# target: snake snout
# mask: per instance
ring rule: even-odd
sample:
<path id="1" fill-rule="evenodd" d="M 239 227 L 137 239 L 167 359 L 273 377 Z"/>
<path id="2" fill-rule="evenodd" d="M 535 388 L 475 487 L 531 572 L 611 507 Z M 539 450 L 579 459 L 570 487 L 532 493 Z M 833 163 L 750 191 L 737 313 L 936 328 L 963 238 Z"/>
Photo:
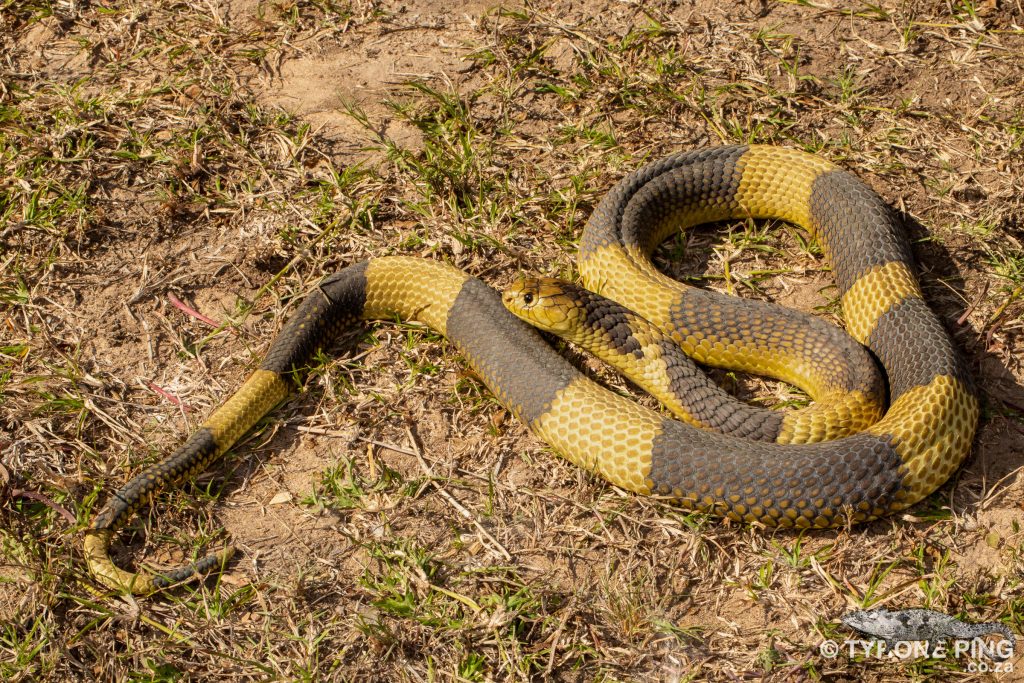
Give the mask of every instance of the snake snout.
<path id="1" fill-rule="evenodd" d="M 502 293 L 502 300 L 505 307 L 515 314 L 520 316 L 537 303 L 540 297 L 538 279 L 526 276 L 520 276 L 509 285 Z"/>
<path id="2" fill-rule="evenodd" d="M 518 283 L 512 283 L 514 284 L 502 292 L 502 302 L 505 307 L 511 309 L 511 307 L 515 302 L 517 298 L 517 292 L 512 288 Z"/>

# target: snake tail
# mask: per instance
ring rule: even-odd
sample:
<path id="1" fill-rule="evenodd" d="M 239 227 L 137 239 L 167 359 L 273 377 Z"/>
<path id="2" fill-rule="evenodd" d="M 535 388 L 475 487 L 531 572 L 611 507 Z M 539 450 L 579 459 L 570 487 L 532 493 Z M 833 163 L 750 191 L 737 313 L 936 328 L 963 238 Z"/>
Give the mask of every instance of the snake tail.
<path id="1" fill-rule="evenodd" d="M 263 362 L 236 392 L 180 447 L 167 457 L 143 470 L 112 496 L 94 518 L 86 534 L 84 546 L 86 561 L 95 578 L 114 590 L 145 595 L 198 576 L 223 564 L 230 557 L 231 547 L 189 565 L 156 573 L 127 571 L 114 564 L 109 551 L 115 532 L 161 490 L 179 485 L 206 469 L 289 393 L 311 358 L 361 319 L 399 319 L 422 322 L 452 340 L 503 403 L 529 424 L 547 411 L 556 393 L 580 374 L 542 339 L 537 331 L 510 314 L 502 304 L 499 292 L 453 267 L 427 260 L 403 257 L 385 257 L 352 265 L 324 279 L 302 302 L 270 346 Z"/>

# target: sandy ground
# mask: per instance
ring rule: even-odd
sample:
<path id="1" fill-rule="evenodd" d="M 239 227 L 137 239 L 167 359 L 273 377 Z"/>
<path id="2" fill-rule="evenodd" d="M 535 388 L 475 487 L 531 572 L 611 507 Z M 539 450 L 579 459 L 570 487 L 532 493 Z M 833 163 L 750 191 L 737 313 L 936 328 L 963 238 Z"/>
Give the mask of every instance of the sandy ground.
<path id="1" fill-rule="evenodd" d="M 821 641 L 853 637 L 837 618 L 859 606 L 920 607 L 1021 628 L 1022 520 L 1024 204 L 1024 13 L 1016 2 L 865 4 L 849 12 L 842 3 L 574 2 L 497 7 L 491 3 L 238 1 L 229 3 L 38 3 L 2 8 L 0 299 L 0 513 L 3 517 L 1 673 L 10 680 L 104 678 L 116 680 L 294 679 L 381 680 L 878 680 L 1013 679 L 1014 673 L 978 674 L 964 661 L 883 662 L 821 657 Z M 221 578 L 162 599 L 97 598 L 81 563 L 80 534 L 91 514 L 120 484 L 181 441 L 240 383 L 301 295 L 324 274 L 368 256 L 399 253 L 446 260 L 500 287 L 522 270 L 572 277 L 575 238 L 596 202 L 619 177 L 651 157 L 703 145 L 748 140 L 810 149 L 857 173 L 907 218 L 926 295 L 968 358 L 983 393 L 984 412 L 971 457 L 948 484 L 908 513 L 857 528 L 796 534 L 735 526 L 624 493 L 557 458 L 499 406 L 445 341 L 417 326 L 381 325 L 327 355 L 303 390 L 193 485 L 164 497 L 115 547 L 117 561 L 169 566 L 230 538 L 242 552 Z M 658 253 L 665 271 L 704 286 L 817 312 L 842 324 L 829 271 L 818 250 L 789 227 L 741 224 L 696 230 Z M 773 381 L 715 373 L 734 393 L 773 404 L 801 400 L 801 392 Z M 568 349 L 570 357 L 621 391 L 637 393 L 598 364 Z"/>

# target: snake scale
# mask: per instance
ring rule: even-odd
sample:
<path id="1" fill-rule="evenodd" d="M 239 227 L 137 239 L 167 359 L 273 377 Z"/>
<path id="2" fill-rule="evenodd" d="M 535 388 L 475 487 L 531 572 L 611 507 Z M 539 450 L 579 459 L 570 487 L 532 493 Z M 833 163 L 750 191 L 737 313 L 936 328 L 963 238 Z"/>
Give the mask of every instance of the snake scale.
<path id="1" fill-rule="evenodd" d="M 980 407 L 965 364 L 943 326 L 923 300 L 902 226 L 882 199 L 852 175 L 815 156 L 783 148 L 751 145 L 709 148 L 673 155 L 646 165 L 623 178 L 597 206 L 580 240 L 578 264 L 584 286 L 621 304 L 652 323 L 697 361 L 770 375 L 804 387 L 838 422 L 856 424 L 855 433 L 832 441 L 801 443 L 831 436 L 820 411 L 796 418 L 772 411 L 759 418 L 730 419 L 736 406 L 716 402 L 712 410 L 734 433 L 701 430 L 638 405 L 592 382 L 543 340 L 538 332 L 505 309 L 500 292 L 454 267 L 431 260 L 394 256 L 354 264 L 322 280 L 284 325 L 258 369 L 180 448 L 134 477 L 108 500 L 86 532 L 84 551 L 92 575 L 114 590 L 148 593 L 212 569 L 227 560 L 229 549 L 187 566 L 157 574 L 122 570 L 108 553 L 115 532 L 161 489 L 179 484 L 203 471 L 288 394 L 294 372 L 307 366 L 315 353 L 363 319 L 418 320 L 449 338 L 499 400 L 563 457 L 630 491 L 667 497 L 688 508 L 769 526 L 824 527 L 870 520 L 908 507 L 941 486 L 969 453 Z M 675 229 L 731 218 L 778 218 L 800 225 L 816 237 L 833 268 L 849 334 L 878 358 L 887 378 L 888 408 L 876 422 L 871 397 L 879 395 L 868 355 L 840 331 L 787 309 L 683 286 L 656 271 L 648 256 Z M 636 335 L 623 328 L 605 335 L 620 355 L 636 354 Z M 845 404 L 844 394 L 867 400 Z"/>

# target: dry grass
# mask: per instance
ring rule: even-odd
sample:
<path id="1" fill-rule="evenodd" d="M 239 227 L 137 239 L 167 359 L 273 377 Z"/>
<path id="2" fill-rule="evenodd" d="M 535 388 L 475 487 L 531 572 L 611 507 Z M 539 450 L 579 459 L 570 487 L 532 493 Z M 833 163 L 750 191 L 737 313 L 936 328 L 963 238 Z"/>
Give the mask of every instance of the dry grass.
<path id="1" fill-rule="evenodd" d="M 837 617 L 857 605 L 922 606 L 1024 629 L 1021 455 L 1024 450 L 1024 251 L 1024 12 L 1017 1 L 865 3 L 787 2 L 761 4 L 585 2 L 452 10 L 451 4 L 310 1 L 206 3 L 0 0 L 0 429 L 0 676 L 7 680 L 529 680 L 974 680 L 967 660 L 880 661 L 822 658 L 818 643 L 850 636 Z M 969 358 L 985 395 L 983 419 L 972 458 L 951 482 L 907 514 L 854 529 L 796 534 L 732 525 L 623 493 L 555 458 L 499 406 L 442 339 L 417 326 L 380 325 L 321 362 L 301 395 L 279 409 L 222 463 L 183 490 L 169 493 L 121 538 L 119 561 L 167 566 L 233 538 L 242 556 L 219 578 L 144 601 L 98 595 L 82 564 L 79 536 L 97 505 L 130 476 L 184 438 L 258 360 L 281 320 L 321 275 L 370 255 L 402 253 L 450 261 L 500 287 L 520 269 L 572 277 L 574 241 L 596 200 L 625 172 L 670 150 L 744 140 L 812 150 L 859 174 L 908 217 L 927 295 Z M 827 267 L 815 244 L 787 226 L 737 224 L 697 230 L 661 250 L 665 270 L 703 286 L 777 300 L 841 320 Z M 777 383 L 718 373 L 739 395 L 797 405 L 804 397 Z M 631 389 L 590 361 L 573 356 L 615 387 Z M 173 304 L 176 299 L 211 319 L 209 323 Z"/>

